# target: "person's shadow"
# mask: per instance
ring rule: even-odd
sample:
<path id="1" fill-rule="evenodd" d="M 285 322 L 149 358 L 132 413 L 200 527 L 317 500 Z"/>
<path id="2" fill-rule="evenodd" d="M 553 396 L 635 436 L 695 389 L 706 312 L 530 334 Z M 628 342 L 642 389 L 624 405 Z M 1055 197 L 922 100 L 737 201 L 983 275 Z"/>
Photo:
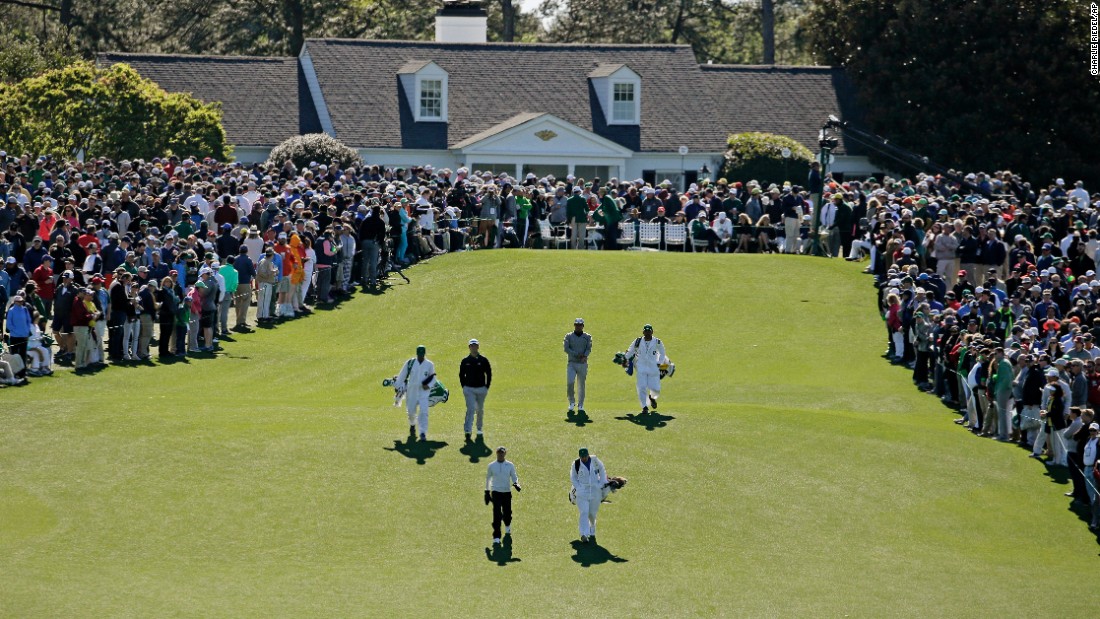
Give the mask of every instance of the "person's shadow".
<path id="1" fill-rule="evenodd" d="M 513 556 L 512 551 L 512 539 L 510 535 L 506 534 L 502 540 L 502 543 L 494 545 L 493 548 L 485 548 L 485 553 L 488 560 L 497 563 L 498 566 L 506 566 L 510 563 L 515 562 L 520 562 L 521 559 Z"/>
<path id="2" fill-rule="evenodd" d="M 665 415 L 655 412 L 651 412 L 644 414 L 638 414 L 630 413 L 625 416 L 616 417 L 617 420 L 624 420 L 646 428 L 647 431 L 652 431 L 658 428 L 662 428 L 668 426 L 667 422 L 676 418 L 673 416 Z"/>
<path id="3" fill-rule="evenodd" d="M 578 427 L 582 427 L 594 421 L 588 416 L 586 412 L 568 411 L 567 412 L 566 422 L 576 425 Z"/>
<path id="4" fill-rule="evenodd" d="M 583 567 L 589 567 L 593 565 L 598 565 L 610 562 L 615 563 L 624 563 L 629 560 L 615 555 L 603 547 L 594 542 L 585 543 L 575 539 L 571 544 L 575 554 L 571 557 L 574 562 L 578 563 Z"/>
<path id="5" fill-rule="evenodd" d="M 424 465 L 426 461 L 434 456 L 436 452 L 448 445 L 446 442 L 429 440 L 421 441 L 409 435 L 407 442 L 403 443 L 399 440 L 394 440 L 394 448 L 386 447 L 382 449 L 396 452 L 408 458 L 417 460 L 417 464 Z"/>
<path id="6" fill-rule="evenodd" d="M 480 459 L 492 455 L 492 451 L 485 443 L 483 435 L 477 435 L 476 440 L 472 441 L 467 440 L 463 447 L 459 449 L 459 452 L 469 457 L 469 462 L 474 463 L 478 463 Z"/>

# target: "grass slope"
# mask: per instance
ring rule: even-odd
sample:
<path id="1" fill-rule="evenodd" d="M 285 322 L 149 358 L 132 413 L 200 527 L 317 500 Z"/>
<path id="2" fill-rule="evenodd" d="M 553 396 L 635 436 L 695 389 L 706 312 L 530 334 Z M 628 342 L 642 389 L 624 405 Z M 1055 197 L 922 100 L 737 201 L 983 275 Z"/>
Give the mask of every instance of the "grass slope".
<path id="1" fill-rule="evenodd" d="M 0 616 L 565 616 L 581 609 L 592 616 L 1080 616 L 1089 603 L 1067 587 L 1096 566 L 1097 544 L 1037 463 L 1015 448 L 975 439 L 954 425 L 933 398 L 915 393 L 905 372 L 882 362 L 883 335 L 866 279 L 844 262 L 789 257 L 508 251 L 448 255 L 409 272 L 413 283 L 241 339 L 216 358 L 167 367 L 113 368 L 92 377 L 61 375 L 0 393 Z M 508 444 L 526 490 L 516 498 L 512 554 L 487 555 L 490 513 L 480 497 L 488 456 L 463 446 L 457 366 L 469 337 L 478 337 L 496 372 L 486 419 L 489 446 Z M 432 409 L 430 450 L 407 454 L 405 419 L 379 381 L 395 372 L 422 342 L 452 391 L 452 402 Z M 664 426 L 650 428 L 619 418 L 636 410 L 633 382 L 609 362 L 651 321 L 677 364 L 677 375 L 664 383 Z M 569 464 L 584 444 L 632 484 L 600 510 L 600 550 L 576 550 L 576 511 L 566 502 Z M 577 315 L 585 318 L 595 342 L 587 408 L 594 422 L 580 427 L 565 420 L 563 336 Z"/>

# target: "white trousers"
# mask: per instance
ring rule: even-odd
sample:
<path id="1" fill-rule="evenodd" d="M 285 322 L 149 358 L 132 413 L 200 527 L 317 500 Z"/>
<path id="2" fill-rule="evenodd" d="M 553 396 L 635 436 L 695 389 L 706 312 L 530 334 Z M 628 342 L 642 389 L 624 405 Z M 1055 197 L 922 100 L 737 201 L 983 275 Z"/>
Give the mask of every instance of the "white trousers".
<path id="1" fill-rule="evenodd" d="M 1044 429 L 1041 429 L 1033 445 L 1033 454 L 1037 455 L 1041 455 L 1045 447 L 1049 445 L 1051 453 L 1051 462 L 1056 465 L 1063 466 L 1067 466 L 1067 459 L 1065 439 L 1060 436 L 1060 430 L 1054 430 L 1048 434 L 1043 430 L 1050 424 L 1044 423 Z"/>
<path id="2" fill-rule="evenodd" d="M 106 329 L 107 325 L 106 320 L 97 320 L 95 326 L 96 341 L 91 347 L 91 351 L 90 362 L 103 362 L 103 344 L 106 334 Z"/>
<path id="3" fill-rule="evenodd" d="M 591 497 L 578 495 L 577 500 L 577 505 L 579 513 L 579 532 L 581 536 L 594 536 L 596 533 L 596 525 L 597 515 L 602 499 L 600 496 Z"/>
<path id="4" fill-rule="evenodd" d="M 406 395 L 406 402 L 409 426 L 418 425 L 420 434 L 427 434 L 428 430 L 429 390 L 426 390 L 417 385 L 410 387 Z M 416 414 L 419 407 L 419 419 Z"/>
<path id="5" fill-rule="evenodd" d="M 783 253 L 793 254 L 797 253 L 798 247 L 799 237 L 800 219 L 796 218 L 784 218 L 784 238 Z"/>
<path id="6" fill-rule="evenodd" d="M 660 374 L 651 372 L 636 372 L 637 386 L 637 392 L 642 408 L 649 407 L 648 397 L 651 393 L 655 400 L 660 395 Z"/>
<path id="7" fill-rule="evenodd" d="M 123 326 L 123 355 L 126 360 L 136 359 L 138 351 L 138 338 L 140 334 L 140 322 L 137 320 L 127 320 Z"/>
<path id="8" fill-rule="evenodd" d="M 257 319 L 264 319 L 270 318 L 270 312 L 271 302 L 274 295 L 276 287 L 274 283 L 263 283 L 259 285 L 259 295 L 257 307 Z"/>

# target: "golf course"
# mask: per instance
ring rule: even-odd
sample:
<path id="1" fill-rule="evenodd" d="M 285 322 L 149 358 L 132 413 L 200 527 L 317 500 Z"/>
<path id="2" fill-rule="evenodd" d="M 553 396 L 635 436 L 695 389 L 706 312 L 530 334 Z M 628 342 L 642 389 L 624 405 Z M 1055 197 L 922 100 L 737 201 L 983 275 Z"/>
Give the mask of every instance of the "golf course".
<path id="1" fill-rule="evenodd" d="M 26 386 L 0 390 L 0 617 L 714 617 L 1084 617 L 1092 604 L 1073 589 L 1100 570 L 1100 544 L 1063 495 L 1070 485 L 1017 447 L 977 438 L 951 422 L 953 413 L 912 386 L 911 371 L 884 362 L 885 336 L 870 279 L 849 262 L 795 256 L 514 250 L 447 254 L 410 269 L 381 295 L 359 294 L 330 310 L 223 341 L 219 354 L 170 364 L 131 365 L 79 376 L 63 368 Z M 406 415 L 380 381 L 395 374 L 421 343 L 452 396 L 432 410 L 427 442 L 409 442 Z M 598 544 L 580 544 L 576 508 L 568 503 L 569 470 L 583 446 L 630 483 L 600 508 Z M 659 412 L 641 418 L 633 380 L 611 361 L 635 339 L 650 322 L 677 368 L 663 383 Z M 465 443 L 458 366 L 472 337 L 493 366 L 483 442 Z M 486 468 L 499 444 L 516 465 L 523 491 L 514 497 L 512 536 L 493 548 L 490 510 L 483 502 Z M 566 415 L 564 337 L 579 316 L 593 339 L 584 418 Z"/>

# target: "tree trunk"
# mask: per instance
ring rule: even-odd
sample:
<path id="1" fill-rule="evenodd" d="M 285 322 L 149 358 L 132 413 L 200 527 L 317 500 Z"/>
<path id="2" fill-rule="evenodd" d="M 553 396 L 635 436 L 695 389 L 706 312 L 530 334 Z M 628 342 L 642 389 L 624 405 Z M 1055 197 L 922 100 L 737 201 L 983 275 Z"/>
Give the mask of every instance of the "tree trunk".
<path id="1" fill-rule="evenodd" d="M 680 0 L 676 18 L 674 22 L 670 38 L 670 42 L 674 44 L 678 44 L 681 36 L 682 36 L 685 17 L 686 4 L 687 0 Z"/>
<path id="2" fill-rule="evenodd" d="M 770 65 L 775 65 L 775 36 L 774 31 L 775 21 L 774 0 L 761 0 L 761 16 L 762 28 L 761 32 L 763 41 L 763 64 Z"/>
<path id="3" fill-rule="evenodd" d="M 501 4 L 503 23 L 501 38 L 503 42 L 513 42 L 515 36 L 516 14 L 515 8 L 512 0 L 501 0 Z"/>
<path id="4" fill-rule="evenodd" d="M 73 0 L 62 0 L 60 6 L 60 24 L 68 30 L 74 26 L 73 11 Z"/>
<path id="5" fill-rule="evenodd" d="M 286 0 L 287 13 L 289 18 L 291 31 L 288 46 L 290 55 L 297 56 L 300 52 L 304 44 L 304 30 L 305 12 L 302 0 Z"/>

